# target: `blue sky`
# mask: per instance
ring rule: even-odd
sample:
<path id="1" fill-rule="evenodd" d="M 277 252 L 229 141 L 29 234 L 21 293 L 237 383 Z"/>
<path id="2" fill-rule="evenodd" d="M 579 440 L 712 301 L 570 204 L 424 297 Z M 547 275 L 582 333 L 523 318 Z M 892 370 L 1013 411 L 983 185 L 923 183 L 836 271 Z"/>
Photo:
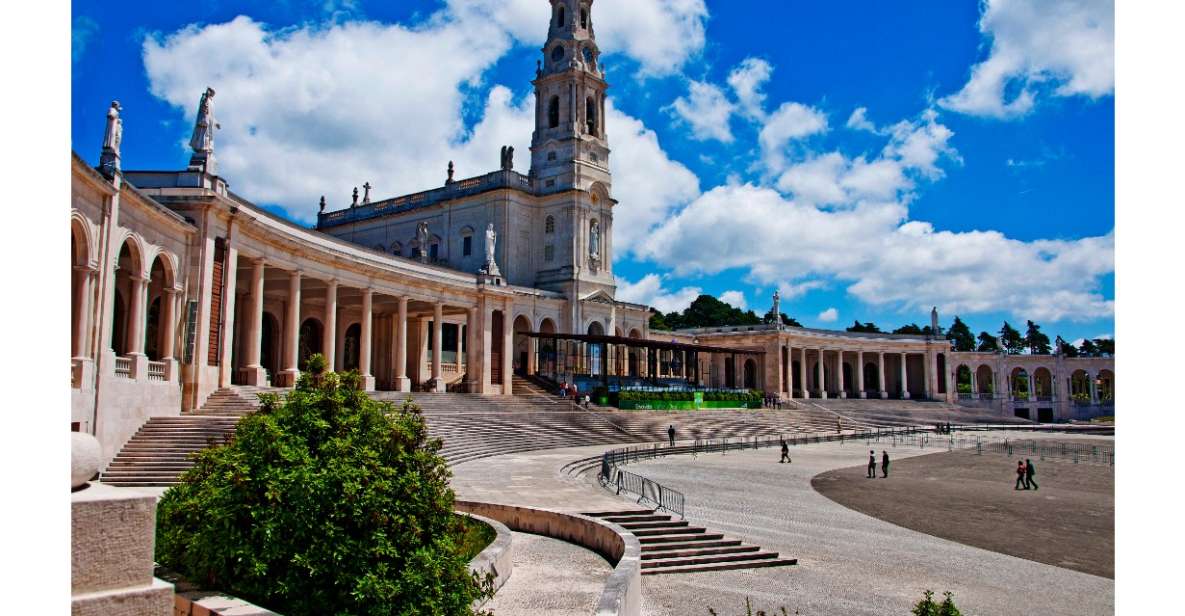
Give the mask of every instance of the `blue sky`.
<path id="1" fill-rule="evenodd" d="M 592 13 L 612 89 L 608 128 L 617 200 L 615 269 L 621 298 L 677 309 L 701 291 L 765 312 L 773 289 L 782 289 L 784 310 L 809 326 L 844 327 L 856 319 L 890 327 L 927 320 L 930 306 L 938 305 L 945 324 L 957 313 L 977 332 L 1032 319 L 1069 340 L 1112 334 L 1114 190 L 1113 6 L 1098 0 L 1027 3 L 920 1 L 909 3 L 596 0 Z M 291 0 L 272 3 L 123 3 L 119 12 L 98 1 L 73 3 L 72 147 L 88 160 L 97 160 L 106 106 L 117 97 L 124 107 L 123 164 L 126 169 L 178 169 L 188 160 L 184 145 L 199 95 L 207 84 L 218 89 L 218 158 L 233 190 L 301 222 L 310 222 L 319 195 L 327 194 L 331 208 L 347 205 L 351 188 L 370 180 L 381 198 L 437 186 L 450 159 L 464 177 L 495 169 L 500 144 L 515 144 L 523 169 L 530 136 L 531 85 L 549 15 L 544 0 L 471 0 L 384 2 Z"/>

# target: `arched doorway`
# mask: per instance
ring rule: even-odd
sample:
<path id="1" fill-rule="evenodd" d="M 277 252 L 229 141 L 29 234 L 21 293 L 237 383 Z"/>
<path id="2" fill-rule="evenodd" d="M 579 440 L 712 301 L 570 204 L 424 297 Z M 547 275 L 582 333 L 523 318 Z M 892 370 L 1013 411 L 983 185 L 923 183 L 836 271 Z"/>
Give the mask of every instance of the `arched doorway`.
<path id="1" fill-rule="evenodd" d="M 1091 403 L 1091 380 L 1089 375 L 1085 370 L 1079 369 L 1072 373 L 1069 384 L 1071 401 L 1076 404 L 1085 405 Z"/>
<path id="2" fill-rule="evenodd" d="M 124 241 L 118 254 L 115 278 L 115 285 L 117 297 L 117 310 L 113 311 L 113 333 L 111 345 L 117 356 L 121 356 L 141 351 L 135 347 L 135 338 L 138 328 L 146 318 L 144 311 L 145 302 L 142 296 L 143 261 L 139 246 L 131 237 Z M 122 296 L 122 302 L 118 301 L 118 296 Z"/>
<path id="3" fill-rule="evenodd" d="M 994 374 L 990 366 L 985 364 L 980 366 L 976 369 L 975 380 L 977 387 L 976 393 L 983 397 L 985 396 L 989 398 L 994 397 Z"/>
<path id="4" fill-rule="evenodd" d="M 1115 381 L 1113 371 L 1106 369 L 1102 369 L 1099 373 L 1096 379 L 1096 384 L 1098 400 L 1101 404 L 1111 404 L 1114 402 L 1115 388 Z"/>
<path id="5" fill-rule="evenodd" d="M 83 222 L 75 218 L 71 225 L 71 352 L 74 357 L 88 356 L 90 352 L 87 345 L 91 308 L 91 292 L 89 266 L 89 243 Z"/>
<path id="6" fill-rule="evenodd" d="M 361 327 L 359 323 L 354 323 L 347 328 L 344 339 L 343 350 L 343 369 L 347 371 L 359 369 L 361 331 Z"/>
<path id="7" fill-rule="evenodd" d="M 1018 367 L 1013 369 L 1009 376 L 1011 398 L 1014 400 L 1023 401 L 1029 400 L 1029 374 L 1024 368 Z"/>
<path id="8" fill-rule="evenodd" d="M 959 365 L 956 369 L 956 375 L 955 379 L 956 385 L 956 391 L 959 397 L 969 397 L 973 392 L 973 382 L 971 370 L 967 365 Z"/>
<path id="9" fill-rule="evenodd" d="M 1047 401 L 1052 400 L 1053 394 L 1053 387 L 1052 375 L 1049 369 L 1043 367 L 1039 367 L 1033 371 L 1032 377 L 1033 379 L 1033 390 L 1037 400 Z"/>
<path id="10" fill-rule="evenodd" d="M 540 339 L 538 343 L 539 345 L 539 364 L 536 371 L 545 375 L 554 375 L 558 374 L 556 341 L 553 339 Z M 544 318 L 541 322 L 539 328 L 539 332 L 545 334 L 552 334 L 556 333 L 555 323 L 549 318 Z"/>
<path id="11" fill-rule="evenodd" d="M 757 389 L 757 372 L 755 359 L 747 359 L 744 363 L 744 387 L 749 390 Z"/>
<path id="12" fill-rule="evenodd" d="M 879 379 L 879 373 L 877 364 L 873 362 L 866 362 L 863 367 L 865 392 L 879 392 L 882 388 Z"/>
<path id="13" fill-rule="evenodd" d="M 279 350 L 276 343 L 279 335 L 279 323 L 276 317 L 268 312 L 264 312 L 262 316 L 260 338 L 260 362 L 271 378 L 278 373 L 278 362 Z"/>
<path id="14" fill-rule="evenodd" d="M 298 365 L 302 371 L 306 369 L 305 368 L 308 358 L 315 354 L 322 353 L 323 327 L 321 321 L 315 318 L 308 318 L 300 325 L 298 340 Z"/>
<path id="15" fill-rule="evenodd" d="M 533 348 L 532 342 L 534 339 L 527 335 L 532 332 L 530 320 L 525 316 L 520 314 L 513 322 L 513 337 L 514 349 L 513 368 L 516 374 L 529 374 L 535 360 L 531 357 Z"/>
<path id="16" fill-rule="evenodd" d="M 169 329 L 161 319 L 170 318 L 171 310 L 166 310 L 165 302 L 170 301 L 173 297 L 166 292 L 174 287 L 173 274 L 169 265 L 169 261 L 162 255 L 158 254 L 154 260 L 151 268 L 148 289 L 149 304 L 145 328 L 145 352 L 150 360 L 159 361 L 163 359 L 161 350 L 167 346 L 163 337 Z"/>
<path id="17" fill-rule="evenodd" d="M 604 359 L 602 356 L 604 346 L 598 343 L 592 344 L 591 342 L 587 347 L 589 362 L 589 374 L 592 376 L 598 376 L 602 374 L 604 368 L 603 365 Z M 603 336 L 605 331 L 603 325 L 598 321 L 592 321 L 587 328 L 588 335 L 597 336 Z"/>

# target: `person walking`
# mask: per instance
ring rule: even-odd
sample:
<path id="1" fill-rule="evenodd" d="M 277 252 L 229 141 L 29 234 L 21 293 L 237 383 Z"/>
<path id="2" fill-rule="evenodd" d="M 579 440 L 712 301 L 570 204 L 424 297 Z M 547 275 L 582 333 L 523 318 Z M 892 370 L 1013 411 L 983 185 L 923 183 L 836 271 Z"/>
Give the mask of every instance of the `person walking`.
<path id="1" fill-rule="evenodd" d="M 1030 488 L 1034 490 L 1038 489 L 1037 482 L 1034 480 L 1035 470 L 1034 466 L 1030 459 L 1026 458 L 1025 465 L 1025 479 L 1026 489 Z"/>
<path id="2" fill-rule="evenodd" d="M 870 456 L 867 469 L 867 478 L 875 478 L 876 464 L 875 451 L 870 449 Z"/>
<path id="3" fill-rule="evenodd" d="M 669 445 L 670 447 L 674 447 L 675 443 L 675 436 L 676 432 L 673 425 L 669 425 L 667 433 L 668 433 Z"/>
<path id="4" fill-rule="evenodd" d="M 565 382 L 563 382 L 560 387 L 560 395 L 561 399 L 567 399 L 568 395 L 568 384 Z"/>
<path id="5" fill-rule="evenodd" d="M 787 442 L 783 439 L 780 438 L 781 444 L 781 456 L 780 463 L 787 463 L 792 462 L 790 458 L 788 446 Z"/>
<path id="6" fill-rule="evenodd" d="M 1016 471 L 1017 476 L 1015 490 L 1028 489 L 1025 485 L 1026 470 L 1024 461 L 1018 461 L 1018 465 Z"/>
<path id="7" fill-rule="evenodd" d="M 881 461 L 882 478 L 887 478 L 887 475 L 890 462 L 889 457 L 886 450 L 882 450 L 882 463 Z"/>

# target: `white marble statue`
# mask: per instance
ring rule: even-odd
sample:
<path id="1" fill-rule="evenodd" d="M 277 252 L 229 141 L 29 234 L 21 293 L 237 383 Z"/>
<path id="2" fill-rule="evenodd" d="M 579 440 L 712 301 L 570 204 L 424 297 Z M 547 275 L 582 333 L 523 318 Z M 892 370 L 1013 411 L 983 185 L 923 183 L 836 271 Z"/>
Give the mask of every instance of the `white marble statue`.
<path id="1" fill-rule="evenodd" d="M 421 262 L 427 262 L 429 254 L 429 247 L 431 238 L 427 221 L 422 221 L 417 226 L 416 237 L 419 248 L 419 258 Z"/>
<path id="2" fill-rule="evenodd" d="M 100 158 L 100 169 L 109 175 L 120 170 L 120 149 L 122 137 L 122 120 L 120 116 L 121 106 L 118 101 L 112 101 L 107 114 L 104 138 Z"/>
<path id="3" fill-rule="evenodd" d="M 589 256 L 594 261 L 599 261 L 600 257 L 600 236 L 599 223 L 595 218 L 591 223 L 589 234 Z"/>
<path id="4" fill-rule="evenodd" d="M 494 276 L 501 275 L 495 260 L 495 255 L 497 236 L 493 223 L 489 223 L 485 235 L 485 263 L 482 273 Z"/>
<path id="5" fill-rule="evenodd" d="M 213 99 L 216 92 L 211 88 L 207 88 L 200 101 L 194 128 L 190 142 L 190 147 L 196 153 L 209 153 L 214 151 L 214 131 L 220 129 L 220 125 L 215 119 L 213 111 Z"/>
<path id="6" fill-rule="evenodd" d="M 776 289 L 773 295 L 773 301 L 772 314 L 773 322 L 779 330 L 782 326 L 780 306 L 780 294 Z"/>

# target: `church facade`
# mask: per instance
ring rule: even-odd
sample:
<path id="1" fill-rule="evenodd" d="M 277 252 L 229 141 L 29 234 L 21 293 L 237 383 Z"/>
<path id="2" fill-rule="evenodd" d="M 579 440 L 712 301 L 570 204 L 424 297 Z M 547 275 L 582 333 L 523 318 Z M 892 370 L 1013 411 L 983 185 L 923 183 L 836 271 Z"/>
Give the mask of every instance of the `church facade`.
<path id="1" fill-rule="evenodd" d="M 477 177 L 454 179 L 451 167 L 440 188 L 372 201 L 369 186 L 349 209 L 321 212 L 313 229 L 280 218 L 234 193 L 216 166 L 216 90 L 202 93 L 187 167 L 173 171 L 122 170 L 122 123 L 118 102 L 108 110 L 106 132 L 97 166 L 75 153 L 71 160 L 71 345 L 72 429 L 97 435 L 107 461 L 149 417 L 194 412 L 219 388 L 293 386 L 308 355 L 322 352 L 335 370 L 358 369 L 368 390 L 464 391 L 488 395 L 511 394 L 514 373 L 535 371 L 541 335 L 589 336 L 591 340 L 659 340 L 742 350 L 744 364 L 695 371 L 701 387 L 750 387 L 784 398 L 891 397 L 959 401 L 955 380 L 965 364 L 976 378 L 974 403 L 993 403 L 1011 366 L 999 358 L 952 353 L 945 339 L 862 334 L 770 326 L 656 333 L 649 330 L 649 307 L 616 300 L 613 267 L 613 209 L 609 130 L 604 123 L 606 90 L 588 0 L 552 0 L 548 39 L 534 79 L 537 105 L 528 172 L 515 171 L 513 149 L 503 148 L 501 168 Z M 1081 370 L 1091 384 L 1112 367 L 1105 359 L 1070 365 L 1052 359 L 1029 370 L 1048 369 L 1049 395 L 1056 396 Z M 1062 405 L 1055 414 L 1063 419 L 1075 413 Z"/>

